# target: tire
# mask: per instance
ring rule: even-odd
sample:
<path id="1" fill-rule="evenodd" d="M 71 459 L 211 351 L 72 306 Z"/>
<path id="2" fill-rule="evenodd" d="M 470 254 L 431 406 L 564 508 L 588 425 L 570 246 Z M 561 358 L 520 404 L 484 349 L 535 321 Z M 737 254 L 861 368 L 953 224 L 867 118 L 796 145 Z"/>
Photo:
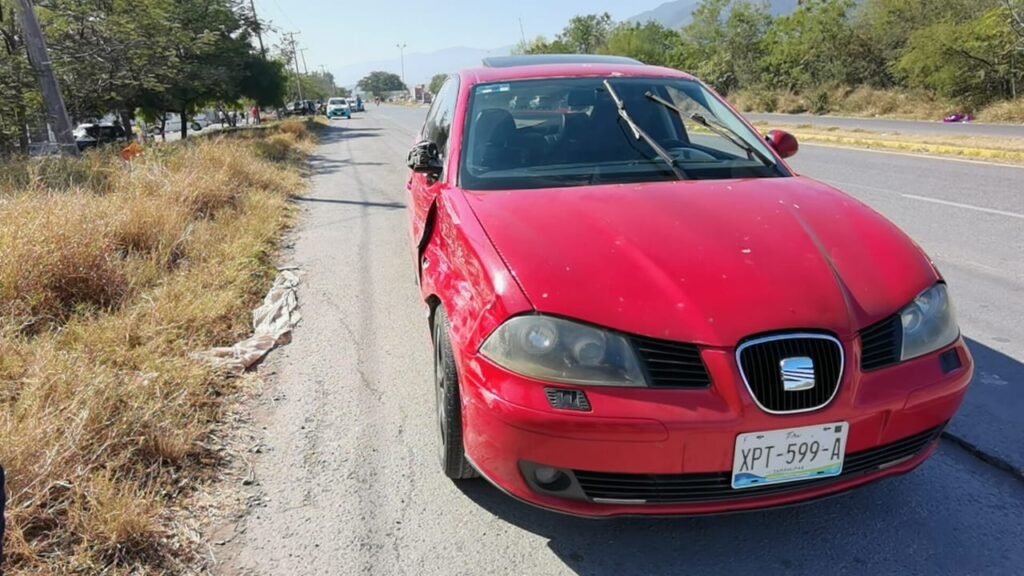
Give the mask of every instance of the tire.
<path id="1" fill-rule="evenodd" d="M 446 312 L 442 306 L 438 306 L 435 315 L 433 335 L 434 345 L 434 383 L 436 411 L 436 419 L 440 434 L 440 455 L 442 470 L 447 477 L 453 480 L 461 480 L 478 477 L 478 474 L 467 459 L 464 448 L 461 405 L 458 374 L 450 339 L 450 326 Z"/>

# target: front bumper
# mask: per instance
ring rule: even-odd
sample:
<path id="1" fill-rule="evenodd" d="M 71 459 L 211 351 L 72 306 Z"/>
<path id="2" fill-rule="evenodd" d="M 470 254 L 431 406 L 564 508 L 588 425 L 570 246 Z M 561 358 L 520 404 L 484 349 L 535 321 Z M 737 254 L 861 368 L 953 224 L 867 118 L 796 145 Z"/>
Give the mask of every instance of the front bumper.
<path id="1" fill-rule="evenodd" d="M 945 350 L 869 374 L 849 367 L 833 401 L 818 411 L 787 415 L 771 415 L 758 408 L 744 386 L 731 350 L 705 349 L 701 352 L 714 384 L 703 390 L 584 388 L 592 409 L 589 413 L 555 410 L 548 403 L 544 388 L 568 388 L 513 375 L 479 356 L 466 353 L 460 361 L 464 420 L 464 439 L 467 455 L 482 475 L 510 495 L 540 507 L 582 516 L 709 514 L 780 506 L 828 496 L 886 477 L 909 472 L 925 461 L 935 450 L 938 434 L 959 408 L 974 370 L 971 358 L 961 339 Z M 850 423 L 843 476 L 744 490 L 732 490 L 729 484 L 736 436 L 742 433 L 799 427 L 838 421 Z M 697 496 L 670 491 L 669 496 L 641 502 L 635 496 L 619 500 L 614 493 L 602 492 L 602 486 L 634 485 L 636 481 L 718 483 L 718 488 Z M 527 478 L 535 465 L 568 470 L 573 486 L 554 495 Z M 937 356 L 955 347 L 963 366 L 946 374 Z M 859 361 L 851 343 L 844 343 L 847 357 Z"/>

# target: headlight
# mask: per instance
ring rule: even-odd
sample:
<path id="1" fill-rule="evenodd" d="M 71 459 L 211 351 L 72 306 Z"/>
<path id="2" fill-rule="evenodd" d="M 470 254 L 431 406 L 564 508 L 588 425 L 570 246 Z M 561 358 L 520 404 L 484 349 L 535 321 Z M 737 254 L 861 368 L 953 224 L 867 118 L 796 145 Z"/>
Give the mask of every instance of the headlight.
<path id="1" fill-rule="evenodd" d="M 900 312 L 903 331 L 901 360 L 906 360 L 927 354 L 951 344 L 958 338 L 959 332 L 955 311 L 944 284 L 937 284 L 922 293 L 908 306 Z"/>
<path id="2" fill-rule="evenodd" d="M 527 377 L 548 381 L 587 385 L 618 386 L 646 386 L 645 380 L 632 347 L 624 337 L 611 332 L 561 319 L 541 316 L 520 316 L 508 320 L 491 335 L 481 348 L 482 354 L 500 366 Z"/>

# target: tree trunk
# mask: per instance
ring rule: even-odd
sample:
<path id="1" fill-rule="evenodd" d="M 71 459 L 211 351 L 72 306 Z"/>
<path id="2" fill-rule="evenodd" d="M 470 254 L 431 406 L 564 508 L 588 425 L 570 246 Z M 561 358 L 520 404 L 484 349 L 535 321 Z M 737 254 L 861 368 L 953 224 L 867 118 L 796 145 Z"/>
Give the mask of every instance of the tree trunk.
<path id="1" fill-rule="evenodd" d="M 133 131 L 131 114 L 126 110 L 122 110 L 120 114 L 121 118 L 122 125 L 125 131 L 127 138 L 129 142 L 133 142 L 135 140 Z"/>
<path id="2" fill-rule="evenodd" d="M 18 95 L 15 107 L 15 120 L 17 124 L 17 129 L 19 151 L 23 155 L 28 155 L 30 151 L 29 148 L 29 141 L 28 128 L 24 100 L 22 95 Z"/>
<path id="3" fill-rule="evenodd" d="M 166 142 L 166 113 L 162 113 L 160 120 L 160 133 L 161 141 Z"/>
<path id="4" fill-rule="evenodd" d="M 183 109 L 179 114 L 181 122 L 181 138 L 183 141 L 187 138 L 188 128 L 188 123 L 187 112 Z"/>

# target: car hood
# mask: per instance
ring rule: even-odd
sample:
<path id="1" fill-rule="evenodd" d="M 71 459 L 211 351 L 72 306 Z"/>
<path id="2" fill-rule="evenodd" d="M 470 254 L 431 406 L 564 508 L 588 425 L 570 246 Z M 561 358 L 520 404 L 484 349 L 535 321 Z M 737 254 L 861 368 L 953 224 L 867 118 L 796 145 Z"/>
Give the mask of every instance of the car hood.
<path id="1" fill-rule="evenodd" d="M 939 278 L 937 272 L 917 245 L 886 219 L 862 203 L 824 184 L 802 177 L 768 179 L 693 181 L 548 189 L 465 193 L 477 217 L 536 310 L 651 337 L 728 347 L 751 335 L 772 331 L 806 329 L 825 330 L 844 337 L 897 311 Z"/>

